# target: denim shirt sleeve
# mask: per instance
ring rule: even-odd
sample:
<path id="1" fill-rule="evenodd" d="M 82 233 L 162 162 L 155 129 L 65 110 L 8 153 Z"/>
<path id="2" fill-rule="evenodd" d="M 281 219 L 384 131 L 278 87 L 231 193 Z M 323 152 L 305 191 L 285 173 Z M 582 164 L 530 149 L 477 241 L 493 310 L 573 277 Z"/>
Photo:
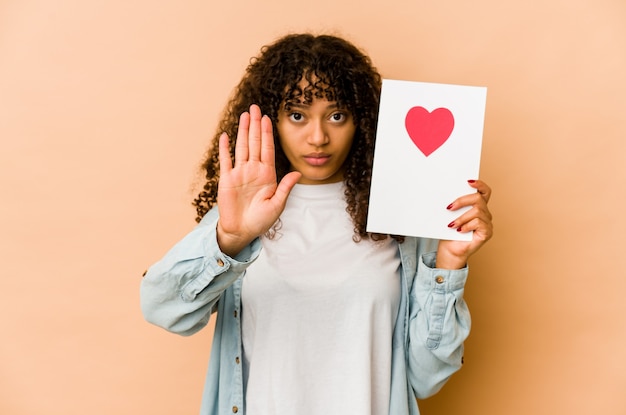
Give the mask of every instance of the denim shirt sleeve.
<path id="1" fill-rule="evenodd" d="M 166 253 L 164 257 L 149 268 L 142 281 L 140 290 L 141 308 L 146 320 L 169 331 L 183 335 L 190 335 L 198 331 L 206 325 L 217 302 L 224 291 L 245 272 L 246 268 L 257 258 L 261 248 L 260 240 L 256 239 L 239 254 L 235 258 L 231 258 L 220 251 L 216 237 L 216 226 L 219 215 L 216 207 L 207 213 L 199 224 L 179 242 Z"/>
<path id="2" fill-rule="evenodd" d="M 463 355 L 463 343 L 469 334 L 471 321 L 468 308 L 463 298 L 465 284 L 468 273 L 467 267 L 459 270 L 445 270 L 435 268 L 436 252 L 430 252 L 420 256 L 414 281 L 409 294 L 409 326 L 408 377 L 416 395 L 420 399 L 428 397 L 438 392 L 453 373 L 461 368 Z"/>

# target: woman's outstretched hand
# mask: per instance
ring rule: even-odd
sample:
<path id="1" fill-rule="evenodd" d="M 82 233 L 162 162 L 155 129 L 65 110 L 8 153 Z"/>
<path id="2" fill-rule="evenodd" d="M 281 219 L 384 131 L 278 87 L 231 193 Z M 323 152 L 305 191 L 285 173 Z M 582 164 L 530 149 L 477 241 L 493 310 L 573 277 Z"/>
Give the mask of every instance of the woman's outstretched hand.
<path id="1" fill-rule="evenodd" d="M 448 206 L 449 210 L 454 211 L 464 207 L 469 207 L 471 208 L 448 225 L 460 232 L 466 232 L 473 231 L 473 236 L 471 241 L 459 241 L 443 240 L 439 242 L 436 267 L 447 269 L 459 269 L 465 266 L 470 256 L 476 252 L 480 247 L 492 237 L 493 233 L 492 216 L 487 205 L 491 195 L 491 191 L 490 187 L 480 180 L 468 180 L 470 186 L 476 189 L 475 193 L 470 194 L 460 197 Z"/>
<path id="2" fill-rule="evenodd" d="M 290 172 L 277 184 L 275 165 L 275 154 L 271 120 L 266 116 L 262 116 L 260 108 L 256 105 L 251 105 L 249 111 L 241 114 L 235 148 L 235 161 L 233 167 L 229 149 L 229 138 L 224 132 L 219 140 L 220 175 L 217 200 L 220 216 L 217 226 L 217 240 L 222 252 L 233 257 L 254 239 L 268 231 L 278 219 L 285 206 L 288 195 L 301 176 L 299 172 Z"/>

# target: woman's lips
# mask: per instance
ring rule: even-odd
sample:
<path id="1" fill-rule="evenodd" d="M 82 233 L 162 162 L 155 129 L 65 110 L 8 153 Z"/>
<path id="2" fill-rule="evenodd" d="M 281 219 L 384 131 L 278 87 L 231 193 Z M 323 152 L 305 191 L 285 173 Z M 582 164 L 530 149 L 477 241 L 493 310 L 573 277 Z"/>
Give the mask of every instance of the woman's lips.
<path id="1" fill-rule="evenodd" d="M 303 157 L 306 162 L 310 165 L 315 166 L 321 166 L 325 164 L 329 161 L 331 156 L 329 154 L 323 153 L 312 153 L 308 154 Z"/>

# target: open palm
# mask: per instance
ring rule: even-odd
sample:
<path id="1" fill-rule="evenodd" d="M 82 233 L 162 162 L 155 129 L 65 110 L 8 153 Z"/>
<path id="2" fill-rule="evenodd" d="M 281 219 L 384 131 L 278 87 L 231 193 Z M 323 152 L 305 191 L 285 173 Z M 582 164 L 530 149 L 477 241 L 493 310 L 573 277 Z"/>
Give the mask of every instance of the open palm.
<path id="1" fill-rule="evenodd" d="M 258 105 L 251 105 L 249 113 L 243 113 L 240 118 L 238 133 L 235 146 L 235 161 L 233 166 L 230 155 L 227 134 L 223 133 L 219 141 L 220 176 L 217 201 L 220 214 L 217 231 L 220 248 L 226 255 L 234 256 L 255 238 L 267 232 L 278 219 L 284 208 L 289 193 L 300 177 L 300 172 L 290 172 L 277 185 L 275 166 L 275 154 L 271 120 L 266 116 L 262 116 Z"/>

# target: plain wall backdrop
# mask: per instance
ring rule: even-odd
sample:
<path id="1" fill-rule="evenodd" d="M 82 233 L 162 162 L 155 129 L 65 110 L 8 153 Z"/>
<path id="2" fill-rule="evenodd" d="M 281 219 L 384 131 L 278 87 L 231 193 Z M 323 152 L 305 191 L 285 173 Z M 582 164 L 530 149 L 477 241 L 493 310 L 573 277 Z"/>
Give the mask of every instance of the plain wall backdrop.
<path id="1" fill-rule="evenodd" d="M 310 31 L 343 35 L 364 49 L 386 78 L 488 86 L 481 176 L 494 190 L 491 206 L 496 236 L 473 259 L 466 295 L 473 317 L 473 331 L 466 345 L 465 366 L 438 395 L 420 403 L 423 414 L 625 414 L 626 406 L 626 315 L 624 258 L 626 166 L 626 3 L 622 0 L 548 0 L 537 2 L 496 0 L 388 1 L 202 1 L 6 0 L 0 1 L 0 398 L 0 413 L 10 415 L 194 414 L 198 412 L 212 335 L 211 328 L 185 339 L 144 323 L 139 308 L 138 288 L 143 271 L 195 225 L 191 203 L 199 182 L 198 167 L 223 107 L 248 62 L 261 46 L 288 32 Z"/>

